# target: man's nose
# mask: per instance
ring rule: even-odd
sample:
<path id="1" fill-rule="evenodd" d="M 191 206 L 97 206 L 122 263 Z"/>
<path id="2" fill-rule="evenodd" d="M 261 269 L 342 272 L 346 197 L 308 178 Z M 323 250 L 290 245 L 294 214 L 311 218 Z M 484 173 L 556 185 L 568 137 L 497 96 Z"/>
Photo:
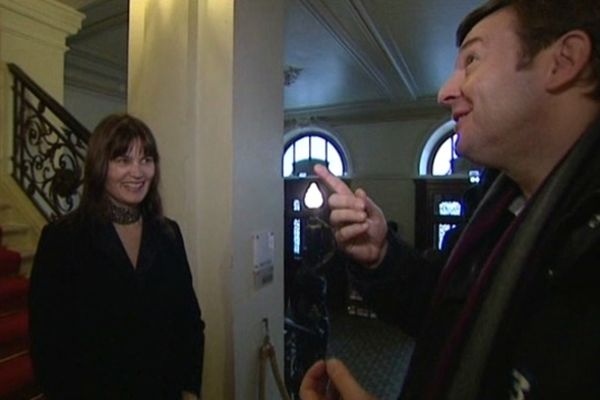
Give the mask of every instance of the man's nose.
<path id="1" fill-rule="evenodd" d="M 461 95 L 461 86 L 463 78 L 461 71 L 455 71 L 448 79 L 440 89 L 438 93 L 437 99 L 438 103 L 447 106 L 451 106 L 453 101 Z"/>

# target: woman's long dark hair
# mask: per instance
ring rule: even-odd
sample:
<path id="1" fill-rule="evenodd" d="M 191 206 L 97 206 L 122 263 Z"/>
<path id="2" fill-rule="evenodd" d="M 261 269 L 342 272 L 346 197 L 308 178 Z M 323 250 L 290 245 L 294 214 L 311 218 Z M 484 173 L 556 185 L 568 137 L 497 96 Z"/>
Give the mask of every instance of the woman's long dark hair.
<path id="1" fill-rule="evenodd" d="M 111 114 L 103 119 L 94 130 L 90 138 L 85 164 L 83 192 L 79 210 L 83 216 L 106 221 L 108 217 L 109 201 L 105 188 L 108 167 L 109 161 L 126 154 L 133 143 L 139 139 L 145 156 L 149 156 L 154 159 L 155 167 L 155 174 L 150 184 L 149 191 L 140 205 L 142 216 L 157 219 L 163 219 L 163 213 L 162 204 L 158 189 L 160 178 L 160 161 L 155 139 L 149 127 L 141 120 L 128 114 Z"/>

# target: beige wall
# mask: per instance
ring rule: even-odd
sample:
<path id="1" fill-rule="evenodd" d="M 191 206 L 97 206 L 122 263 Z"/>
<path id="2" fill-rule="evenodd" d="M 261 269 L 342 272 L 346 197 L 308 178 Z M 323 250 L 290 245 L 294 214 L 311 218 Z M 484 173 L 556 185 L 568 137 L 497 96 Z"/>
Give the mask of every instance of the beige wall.
<path id="1" fill-rule="evenodd" d="M 419 119 L 377 123 L 370 123 L 340 126 L 335 127 L 347 146 L 354 165 L 354 171 L 353 188 L 362 187 L 375 201 L 383 210 L 388 220 L 396 220 L 399 224 L 399 231 L 403 238 L 412 243 L 414 239 L 414 185 L 413 180 L 418 174 L 418 161 L 423 147 L 428 137 L 439 125 L 447 120 L 445 113 L 440 108 L 440 113 L 427 118 L 420 117 Z"/>
<path id="2" fill-rule="evenodd" d="M 232 298 L 234 314 L 234 344 L 236 387 L 235 399 L 255 399 L 258 381 L 257 368 L 258 345 L 263 339 L 262 317 L 270 320 L 271 333 L 283 372 L 283 191 L 280 163 L 283 145 L 282 131 L 283 123 L 283 44 L 284 2 L 275 0 L 235 0 L 233 86 L 233 149 L 233 243 Z M 251 234 L 255 231 L 275 231 L 276 254 L 275 265 L 275 282 L 259 291 L 255 289 L 250 273 L 252 249 Z M 271 374 L 267 370 L 269 387 L 267 399 L 278 399 Z"/>
<path id="3" fill-rule="evenodd" d="M 99 122 L 103 118 L 109 114 L 125 112 L 127 109 L 127 103 L 126 99 L 104 95 L 97 92 L 93 92 L 69 86 L 65 86 L 64 93 L 64 104 L 66 109 L 91 132 Z"/>
<path id="4" fill-rule="evenodd" d="M 203 394 L 205 399 L 255 399 L 257 390 L 258 351 L 263 339 L 261 319 L 268 316 L 272 329 L 271 333 L 281 362 L 283 353 L 283 259 L 282 255 L 283 191 L 279 163 L 282 146 L 281 130 L 283 125 L 282 94 L 282 2 L 269 0 L 160 0 L 137 0 L 130 3 L 129 110 L 147 121 L 156 134 L 162 157 L 163 182 L 162 187 L 167 213 L 181 224 L 207 329 Z M 252 261 L 252 233 L 263 230 L 275 232 L 275 281 L 258 291 L 253 286 Z M 276 398 L 275 387 L 270 379 L 268 398 Z"/>

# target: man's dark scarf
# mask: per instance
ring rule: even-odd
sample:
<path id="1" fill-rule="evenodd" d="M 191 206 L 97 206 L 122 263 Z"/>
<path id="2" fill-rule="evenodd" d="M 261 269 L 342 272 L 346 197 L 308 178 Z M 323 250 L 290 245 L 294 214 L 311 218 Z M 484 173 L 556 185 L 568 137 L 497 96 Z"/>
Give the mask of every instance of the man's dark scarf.
<path id="1" fill-rule="evenodd" d="M 517 284 L 528 263 L 545 228 L 562 202 L 568 195 L 576 178 L 585 172 L 597 156 L 600 148 L 600 120 L 597 120 L 582 136 L 547 178 L 541 187 L 528 202 L 526 208 L 505 232 L 495 250 L 488 257 L 463 312 L 440 358 L 433 384 L 425 398 L 436 398 L 447 389 L 445 398 L 455 400 L 468 400 L 477 398 L 488 358 L 491 352 L 494 339 Z M 490 189 L 465 230 L 463 236 L 455 248 L 441 277 L 437 297 L 443 295 L 444 282 L 450 279 L 453 262 L 458 263 L 471 244 L 464 244 L 470 230 L 479 230 L 490 218 L 490 210 L 499 210 L 498 201 L 506 203 L 514 197 L 514 184 L 508 177 L 501 175 Z"/>

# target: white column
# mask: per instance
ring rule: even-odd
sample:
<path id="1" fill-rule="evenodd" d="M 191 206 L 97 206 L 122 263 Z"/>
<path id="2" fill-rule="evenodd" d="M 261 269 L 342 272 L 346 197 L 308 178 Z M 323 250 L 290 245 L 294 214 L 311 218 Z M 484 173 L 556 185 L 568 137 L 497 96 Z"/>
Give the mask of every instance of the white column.
<path id="1" fill-rule="evenodd" d="M 203 399 L 251 399 L 257 396 L 258 353 L 263 337 L 261 318 L 269 317 L 272 337 L 283 369 L 283 183 L 280 170 L 282 149 L 283 105 L 282 43 L 284 13 L 282 0 L 137 0 L 130 2 L 129 111 L 145 120 L 156 134 L 162 159 L 162 190 L 167 214 L 177 220 L 182 228 L 199 298 L 207 326 Z M 260 289 L 254 288 L 252 234 L 259 231 L 275 232 L 274 281 Z M 268 370 L 268 398 L 277 398 L 276 388 Z"/>

